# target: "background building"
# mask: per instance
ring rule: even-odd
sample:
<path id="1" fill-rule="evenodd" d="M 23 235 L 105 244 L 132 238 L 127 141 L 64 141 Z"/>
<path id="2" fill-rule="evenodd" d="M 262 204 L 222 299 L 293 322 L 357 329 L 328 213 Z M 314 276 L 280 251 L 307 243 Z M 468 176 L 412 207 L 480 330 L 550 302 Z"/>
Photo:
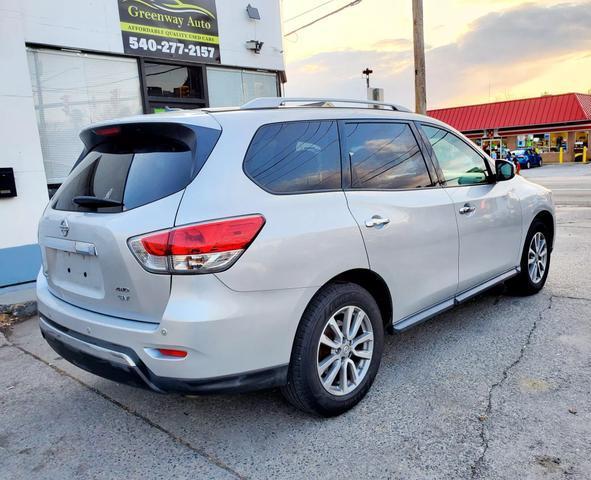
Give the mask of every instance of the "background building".
<path id="1" fill-rule="evenodd" d="M 129 115 L 162 111 L 168 107 L 181 108 L 239 105 L 254 97 L 278 95 L 285 78 L 279 0 L 228 0 L 26 0 L 12 1 L 0 0 L 0 55 L 3 73 L 0 80 L 0 143 L 2 150 L 0 161 L 0 286 L 34 280 L 40 264 L 36 225 L 51 193 L 59 186 L 82 150 L 78 132 L 91 123 Z"/>
<path id="2" fill-rule="evenodd" d="M 546 163 L 559 162 L 559 151 L 562 146 L 564 161 L 582 161 L 583 147 L 588 147 L 591 131 L 591 95 L 574 93 L 558 95 L 549 95 L 541 97 L 433 110 L 427 114 L 451 125 L 483 147 L 487 144 L 491 150 L 512 149 L 535 147 Z M 591 153 L 587 148 L 587 158 L 591 158 Z"/>

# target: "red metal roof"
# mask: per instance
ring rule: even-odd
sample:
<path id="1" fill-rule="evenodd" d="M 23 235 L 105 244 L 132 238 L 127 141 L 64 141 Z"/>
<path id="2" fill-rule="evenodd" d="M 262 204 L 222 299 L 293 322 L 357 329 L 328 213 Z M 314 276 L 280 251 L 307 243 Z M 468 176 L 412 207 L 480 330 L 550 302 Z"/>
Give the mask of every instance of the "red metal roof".
<path id="1" fill-rule="evenodd" d="M 583 121 L 591 121 L 591 95 L 574 93 L 560 94 L 534 98 L 506 101 L 475 105 L 429 110 L 427 114 L 446 123 L 461 131 L 465 132 L 478 130 L 565 123 Z"/>

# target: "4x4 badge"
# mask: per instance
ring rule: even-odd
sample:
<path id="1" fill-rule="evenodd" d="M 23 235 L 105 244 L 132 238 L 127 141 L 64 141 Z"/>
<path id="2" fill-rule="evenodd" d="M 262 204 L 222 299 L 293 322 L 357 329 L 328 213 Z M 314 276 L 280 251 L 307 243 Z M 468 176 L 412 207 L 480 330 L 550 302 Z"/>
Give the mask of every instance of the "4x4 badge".
<path id="1" fill-rule="evenodd" d="M 68 224 L 67 219 L 63 219 L 60 223 L 60 227 L 59 227 L 62 234 L 65 238 L 68 235 L 70 228 Z"/>

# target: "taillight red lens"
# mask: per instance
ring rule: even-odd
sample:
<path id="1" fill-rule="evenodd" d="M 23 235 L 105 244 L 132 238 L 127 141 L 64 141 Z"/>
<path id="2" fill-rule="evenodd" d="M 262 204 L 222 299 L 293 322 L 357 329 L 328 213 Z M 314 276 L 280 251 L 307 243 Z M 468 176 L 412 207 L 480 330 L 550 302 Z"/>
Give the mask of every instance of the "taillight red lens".
<path id="1" fill-rule="evenodd" d="M 105 127 L 93 130 L 96 135 L 105 136 L 110 136 L 119 134 L 121 132 L 121 128 L 116 126 L 111 126 L 113 127 Z"/>
<path id="2" fill-rule="evenodd" d="M 142 238 L 141 241 L 142 244 L 147 253 L 151 255 L 158 256 L 166 256 L 168 253 L 168 247 L 169 231 L 159 233 Z"/>
<path id="3" fill-rule="evenodd" d="M 261 214 L 240 217 L 180 227 L 130 239 L 128 243 L 132 251 L 138 260 L 147 270 L 157 273 L 206 273 L 222 271 L 230 267 L 251 243 L 264 225 L 265 219 Z"/>
<path id="4" fill-rule="evenodd" d="M 171 231 L 169 238 L 169 249 L 171 255 L 185 255 L 221 252 L 246 248 L 260 230 L 264 223 L 264 218 L 260 216 L 250 216 L 178 228 Z"/>
<path id="5" fill-rule="evenodd" d="M 180 358 L 183 358 L 187 356 L 187 352 L 182 350 L 170 349 L 166 349 L 160 348 L 156 350 L 162 355 L 165 356 Z"/>

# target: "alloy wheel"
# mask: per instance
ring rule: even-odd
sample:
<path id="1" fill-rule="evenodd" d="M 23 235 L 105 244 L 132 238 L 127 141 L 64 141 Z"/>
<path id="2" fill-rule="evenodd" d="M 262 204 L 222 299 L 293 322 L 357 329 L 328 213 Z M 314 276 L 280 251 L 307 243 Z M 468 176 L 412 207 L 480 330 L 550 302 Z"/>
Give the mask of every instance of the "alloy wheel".
<path id="1" fill-rule="evenodd" d="M 547 266 L 548 254 L 546 238 L 542 232 L 536 232 L 531 240 L 528 252 L 528 270 L 531 281 L 535 284 L 539 283 L 544 276 Z"/>
<path id="2" fill-rule="evenodd" d="M 317 351 L 317 372 L 322 385 L 326 391 L 335 396 L 342 396 L 353 392 L 362 382 L 368 372 L 373 354 L 374 344 L 373 330 L 370 319 L 360 307 L 350 305 L 340 309 L 326 322 L 319 340 Z"/>

